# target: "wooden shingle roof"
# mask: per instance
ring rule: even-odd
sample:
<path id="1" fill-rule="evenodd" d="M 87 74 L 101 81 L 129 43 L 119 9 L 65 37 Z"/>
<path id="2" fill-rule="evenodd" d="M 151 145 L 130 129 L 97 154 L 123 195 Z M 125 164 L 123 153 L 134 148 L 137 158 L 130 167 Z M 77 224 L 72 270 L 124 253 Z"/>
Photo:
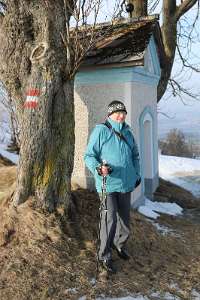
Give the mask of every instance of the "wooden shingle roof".
<path id="1" fill-rule="evenodd" d="M 96 30 L 95 35 L 95 42 L 92 48 L 88 53 L 82 64 L 82 68 L 83 67 L 94 65 L 100 65 L 122 63 L 128 63 L 132 65 L 144 65 L 144 56 L 145 50 L 149 42 L 151 36 L 153 35 L 155 40 L 159 59 L 161 68 L 164 62 L 164 54 L 161 33 L 159 25 L 157 16 L 148 16 L 143 18 L 133 19 L 128 19 L 120 20 L 113 24 L 109 23 L 99 24 Z M 83 35 L 86 43 L 85 36 Z M 91 34 L 89 32 L 88 36 Z"/>

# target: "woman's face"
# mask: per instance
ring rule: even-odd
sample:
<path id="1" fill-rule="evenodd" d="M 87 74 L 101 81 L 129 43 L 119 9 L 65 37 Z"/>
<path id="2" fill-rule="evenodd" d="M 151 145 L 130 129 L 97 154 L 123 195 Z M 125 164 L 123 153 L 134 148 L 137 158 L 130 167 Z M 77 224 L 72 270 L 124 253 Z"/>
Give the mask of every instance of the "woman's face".
<path id="1" fill-rule="evenodd" d="M 118 111 L 120 112 L 115 112 L 110 115 L 109 117 L 114 121 L 119 123 L 123 123 L 125 120 L 126 116 L 126 112 L 122 111 Z"/>

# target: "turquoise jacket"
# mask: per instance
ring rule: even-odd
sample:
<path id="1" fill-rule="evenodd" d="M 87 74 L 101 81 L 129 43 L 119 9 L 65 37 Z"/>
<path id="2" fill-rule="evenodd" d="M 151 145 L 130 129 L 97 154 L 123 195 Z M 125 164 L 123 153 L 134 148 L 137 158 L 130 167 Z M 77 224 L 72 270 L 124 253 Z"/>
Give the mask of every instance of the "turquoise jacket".
<path id="1" fill-rule="evenodd" d="M 111 124 L 112 128 L 121 133 L 125 137 L 128 144 L 114 133 L 114 131 L 103 124 L 98 124 L 94 129 L 90 137 L 84 157 L 85 163 L 89 170 L 94 174 L 97 192 L 101 192 L 102 180 L 102 176 L 98 175 L 96 168 L 105 160 L 112 169 L 112 173 L 107 176 L 107 180 L 106 189 L 107 193 L 118 192 L 124 193 L 133 191 L 135 186 L 136 180 L 140 178 L 140 174 L 139 155 L 137 146 L 130 128 L 126 123 L 119 123 L 112 120 L 109 118 L 106 120 Z"/>

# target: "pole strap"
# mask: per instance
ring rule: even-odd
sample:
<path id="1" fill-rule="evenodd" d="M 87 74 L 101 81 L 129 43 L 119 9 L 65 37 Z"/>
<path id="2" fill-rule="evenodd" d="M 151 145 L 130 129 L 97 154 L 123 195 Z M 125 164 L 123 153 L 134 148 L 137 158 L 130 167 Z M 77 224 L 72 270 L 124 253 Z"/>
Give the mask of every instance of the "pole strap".
<path id="1" fill-rule="evenodd" d="M 131 150 L 132 152 L 132 149 L 126 138 L 125 138 L 123 134 L 115 130 L 110 123 L 106 120 L 105 123 L 101 123 L 104 125 L 108 128 L 113 132 L 114 132 L 114 134 L 118 136 L 118 138 L 124 141 L 128 146 Z"/>

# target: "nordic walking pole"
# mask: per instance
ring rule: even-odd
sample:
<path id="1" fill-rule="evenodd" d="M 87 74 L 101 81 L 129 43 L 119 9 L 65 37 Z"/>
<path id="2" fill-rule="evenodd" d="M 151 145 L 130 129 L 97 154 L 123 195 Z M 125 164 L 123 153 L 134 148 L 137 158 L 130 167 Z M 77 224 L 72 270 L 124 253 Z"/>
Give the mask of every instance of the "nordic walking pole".
<path id="1" fill-rule="evenodd" d="M 108 173 L 109 175 L 112 171 L 112 170 L 109 166 L 106 161 L 103 161 L 100 167 L 97 168 L 97 171 L 100 176 L 102 176 L 102 185 L 101 190 L 100 205 L 100 209 L 99 207 L 100 212 L 100 216 L 98 232 L 97 251 L 97 273 L 98 275 L 99 267 L 99 259 L 100 241 L 101 221 L 102 219 L 102 211 L 104 208 L 105 215 L 105 219 L 107 236 L 108 236 L 107 219 L 107 210 L 108 212 L 107 205 L 107 196 L 106 187 L 107 175 L 103 175 L 101 170 L 102 166 L 107 166 L 108 168 Z"/>
<path id="2" fill-rule="evenodd" d="M 100 236 L 101 226 L 102 214 L 103 206 L 106 195 L 106 176 L 102 176 L 102 175 L 101 170 L 101 166 L 102 168 L 103 162 L 102 164 L 97 170 L 98 174 L 101 175 L 102 177 L 102 181 L 101 192 L 100 200 L 99 215 L 98 233 L 97 236 L 97 266 L 96 270 L 97 272 L 96 277 L 98 277 L 99 269 L 99 258 L 100 242 Z"/>

